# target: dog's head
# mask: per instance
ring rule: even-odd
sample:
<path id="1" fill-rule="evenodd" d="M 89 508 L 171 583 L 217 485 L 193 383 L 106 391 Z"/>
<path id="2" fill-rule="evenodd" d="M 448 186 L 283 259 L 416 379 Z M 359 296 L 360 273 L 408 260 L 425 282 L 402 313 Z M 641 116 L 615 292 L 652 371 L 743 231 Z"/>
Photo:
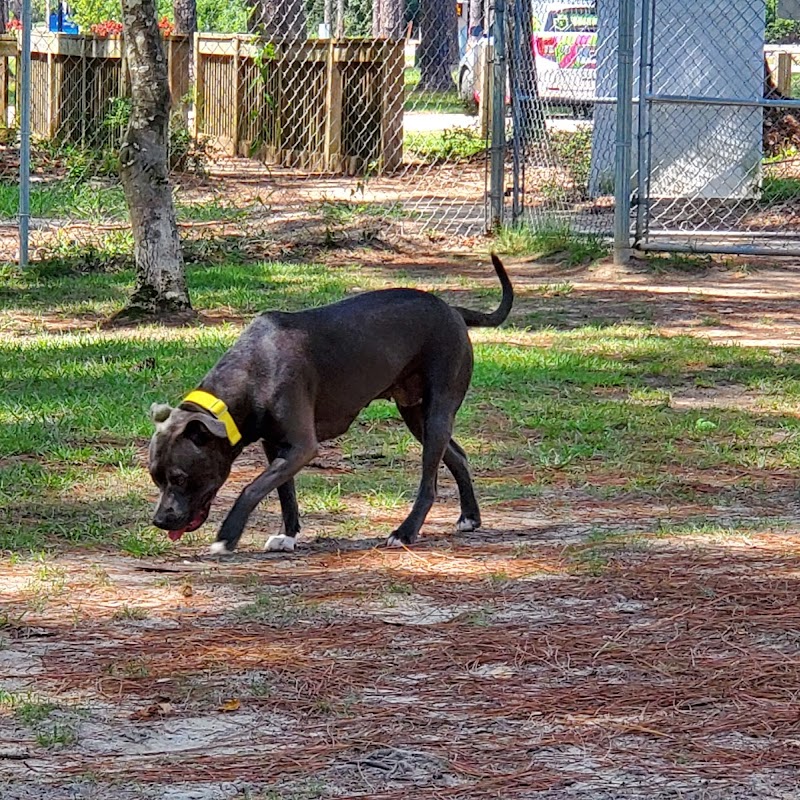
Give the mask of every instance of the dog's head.
<path id="1" fill-rule="evenodd" d="M 152 479 L 161 492 L 153 520 L 154 525 L 168 531 L 171 539 L 176 542 L 185 532 L 199 528 L 206 520 L 214 497 L 229 475 L 233 457 L 225 426 L 222 422 L 208 413 L 189 411 L 163 404 L 152 404 L 151 417 L 156 429 L 149 446 L 149 469 Z"/>

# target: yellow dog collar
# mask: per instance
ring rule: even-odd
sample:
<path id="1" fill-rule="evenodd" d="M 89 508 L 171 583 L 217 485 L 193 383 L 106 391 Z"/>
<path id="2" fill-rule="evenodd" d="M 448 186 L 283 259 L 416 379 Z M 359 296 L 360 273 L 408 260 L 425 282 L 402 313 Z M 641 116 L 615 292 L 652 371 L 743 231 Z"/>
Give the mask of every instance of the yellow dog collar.
<path id="1" fill-rule="evenodd" d="M 213 415 L 223 423 L 226 429 L 227 435 L 231 445 L 236 445 L 242 438 L 237 426 L 224 402 L 210 393 L 200 390 L 191 391 L 181 402 L 188 403 L 193 403 L 199 406 Z"/>

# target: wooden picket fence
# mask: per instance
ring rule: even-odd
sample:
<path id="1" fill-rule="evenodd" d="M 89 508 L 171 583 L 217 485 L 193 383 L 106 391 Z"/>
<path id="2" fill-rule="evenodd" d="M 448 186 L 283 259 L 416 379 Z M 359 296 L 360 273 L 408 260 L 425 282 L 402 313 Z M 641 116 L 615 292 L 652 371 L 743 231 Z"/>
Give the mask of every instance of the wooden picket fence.
<path id="1" fill-rule="evenodd" d="M 34 31 L 32 35 L 31 70 L 31 131 L 34 136 L 70 144 L 93 146 L 112 140 L 119 135 L 119 130 L 108 125 L 107 120 L 113 99 L 129 96 L 129 80 L 122 37 L 102 37 Z M 164 39 L 171 95 L 175 103 L 188 92 L 190 59 L 192 44 L 190 36 L 172 35 Z"/>
<path id="2" fill-rule="evenodd" d="M 382 40 L 314 40 L 263 44 L 253 36 L 201 34 L 195 38 L 195 135 L 208 137 L 233 155 L 256 155 L 274 163 L 309 171 L 353 174 L 394 171 L 402 164 L 402 141 L 404 44 Z"/>
<path id="3" fill-rule="evenodd" d="M 354 174 L 390 172 L 402 164 L 404 43 L 381 40 L 308 40 L 263 44 L 255 36 L 200 34 L 193 37 L 174 35 L 165 38 L 170 89 L 174 104 L 190 92 L 190 63 L 194 61 L 194 102 L 193 133 L 234 155 L 257 156 L 270 162 L 309 171 Z M 35 31 L 32 35 L 31 102 L 32 135 L 64 144 L 99 146 L 118 140 L 120 130 L 109 115 L 114 99 L 129 97 L 129 79 L 122 39 Z M 0 40 L 0 114 L 10 103 L 8 80 L 11 59 L 19 56 L 18 39 L 12 35 Z"/>

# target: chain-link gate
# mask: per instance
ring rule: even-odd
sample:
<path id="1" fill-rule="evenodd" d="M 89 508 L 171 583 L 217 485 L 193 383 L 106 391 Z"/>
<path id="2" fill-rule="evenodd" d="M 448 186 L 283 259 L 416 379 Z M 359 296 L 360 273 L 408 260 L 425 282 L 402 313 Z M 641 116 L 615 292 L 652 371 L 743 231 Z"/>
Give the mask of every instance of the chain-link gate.
<path id="1" fill-rule="evenodd" d="M 765 61 L 765 3 L 761 0 L 643 0 L 639 5 L 637 24 L 637 59 L 633 93 L 643 101 L 634 106 L 638 131 L 633 150 L 638 167 L 634 180 L 634 244 L 643 248 L 710 251 L 738 253 L 755 252 L 786 254 L 789 248 L 799 252 L 796 204 L 800 197 L 800 163 L 797 152 L 798 140 L 786 113 L 800 105 L 791 99 L 792 84 L 778 88 Z"/>
<path id="2" fill-rule="evenodd" d="M 511 118 L 507 220 L 521 221 L 538 229 L 561 228 L 572 233 L 611 236 L 616 223 L 629 244 L 644 249 L 734 253 L 790 254 L 800 252 L 797 206 L 800 199 L 800 86 L 793 69 L 800 60 L 800 45 L 774 43 L 787 31 L 800 42 L 800 21 L 780 19 L 780 13 L 800 13 L 800 4 L 744 0 L 606 0 L 538 4 L 532 0 L 515 0 L 512 5 L 509 41 Z M 585 97 L 586 120 L 564 113 L 579 107 Z M 618 134 L 617 123 L 626 117 L 633 135 Z M 628 57 L 629 82 L 617 72 Z M 549 16 L 536 18 L 541 4 Z M 623 37 L 628 37 L 624 52 L 619 48 Z"/>
<path id="3" fill-rule="evenodd" d="M 614 130 L 604 122 L 614 118 L 616 103 L 616 26 L 600 31 L 597 2 L 590 0 L 557 3 L 532 0 L 513 0 L 510 4 L 508 46 L 510 119 L 506 222 L 528 225 L 538 231 L 554 229 L 609 237 L 613 233 L 614 157 Z M 601 178 L 596 176 L 597 164 L 609 165 L 610 171 Z"/>

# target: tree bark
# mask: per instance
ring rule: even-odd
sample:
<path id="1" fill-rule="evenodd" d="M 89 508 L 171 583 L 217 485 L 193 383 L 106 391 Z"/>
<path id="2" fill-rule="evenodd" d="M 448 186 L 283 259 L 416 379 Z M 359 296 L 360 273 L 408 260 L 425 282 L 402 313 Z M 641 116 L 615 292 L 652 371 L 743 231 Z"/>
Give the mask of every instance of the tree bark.
<path id="1" fill-rule="evenodd" d="M 197 11 L 196 0 L 173 0 L 173 5 L 175 33 L 182 34 L 194 34 L 197 30 Z"/>
<path id="2" fill-rule="evenodd" d="M 381 38 L 395 40 L 403 39 L 404 33 L 404 8 L 401 0 L 373 0 L 373 25 L 372 34 L 374 38 Z"/>
<path id="3" fill-rule="evenodd" d="M 250 18 L 250 31 L 271 40 L 282 40 L 303 39 L 307 38 L 306 19 L 306 10 L 304 0 L 257 0 L 252 10 Z"/>
<path id="4" fill-rule="evenodd" d="M 418 89 L 429 91 L 447 91 L 454 87 L 451 68 L 458 60 L 456 4 L 447 0 L 420 0 L 420 43 L 417 55 L 421 75 Z"/>
<path id="5" fill-rule="evenodd" d="M 336 38 L 340 39 L 344 38 L 345 32 L 345 4 L 344 0 L 337 0 L 336 25 L 336 29 L 335 34 Z"/>
<path id="6" fill-rule="evenodd" d="M 124 40 L 130 74 L 131 110 L 130 120 L 120 151 L 120 175 L 131 219 L 136 270 L 136 286 L 122 317 L 166 315 L 183 319 L 192 315 L 167 166 L 170 99 L 163 43 L 157 24 L 155 0 L 122 0 Z"/>

